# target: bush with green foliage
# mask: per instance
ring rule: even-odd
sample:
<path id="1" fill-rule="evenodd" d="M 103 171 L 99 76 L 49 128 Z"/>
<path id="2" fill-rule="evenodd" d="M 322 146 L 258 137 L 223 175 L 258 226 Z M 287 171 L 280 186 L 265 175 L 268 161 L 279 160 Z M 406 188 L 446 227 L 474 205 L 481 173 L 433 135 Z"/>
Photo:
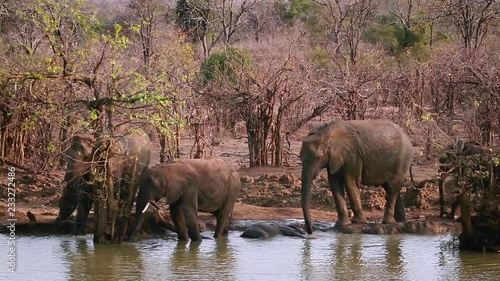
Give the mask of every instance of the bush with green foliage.
<path id="1" fill-rule="evenodd" d="M 247 51 L 231 47 L 227 47 L 221 51 L 213 53 L 202 65 L 201 70 L 205 84 L 212 81 L 226 81 L 233 85 L 237 84 L 241 73 L 252 69 L 252 65 L 250 53 Z"/>

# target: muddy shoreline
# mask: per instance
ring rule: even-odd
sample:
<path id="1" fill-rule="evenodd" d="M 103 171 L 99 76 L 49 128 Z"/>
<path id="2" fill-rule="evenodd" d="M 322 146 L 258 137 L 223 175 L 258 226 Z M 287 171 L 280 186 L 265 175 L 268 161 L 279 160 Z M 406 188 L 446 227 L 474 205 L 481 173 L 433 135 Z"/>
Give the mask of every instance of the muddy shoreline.
<path id="1" fill-rule="evenodd" d="M 462 230 L 460 223 L 447 219 L 443 219 L 433 216 L 426 217 L 420 214 L 410 212 L 407 221 L 402 223 L 384 224 L 380 223 L 383 213 L 370 211 L 366 212 L 370 223 L 364 224 L 352 224 L 345 226 L 335 226 L 334 223 L 337 218 L 335 211 L 311 210 L 315 231 L 334 231 L 342 233 L 387 234 L 429 234 L 458 233 Z M 228 230 L 243 230 L 253 223 L 260 222 L 287 224 L 293 223 L 301 226 L 303 221 L 301 208 L 271 207 L 254 206 L 238 202 L 235 207 L 233 218 Z M 19 207 L 16 213 L 18 219 L 15 227 L 16 235 L 50 235 L 71 234 L 74 226 L 74 220 L 67 221 L 57 226 L 53 224 L 56 215 L 44 213 L 36 209 L 27 209 L 23 207 Z M 143 239 L 149 237 L 159 237 L 174 233 L 151 223 L 146 223 L 142 233 L 139 238 Z M 211 214 L 199 213 L 199 219 L 200 231 L 213 231 L 215 227 L 215 219 Z M 92 234 L 94 219 L 91 213 L 87 224 L 86 233 Z M 7 220 L 3 219 L 0 228 L 0 233 L 9 233 Z M 35 215 L 36 222 L 30 222 L 26 214 L 28 210 Z M 168 220 L 168 216 L 162 213 L 162 217 Z"/>
<path id="2" fill-rule="evenodd" d="M 343 227 L 331 227 L 337 218 L 332 196 L 325 175 L 320 174 L 314 183 L 315 187 L 311 193 L 311 217 L 317 228 L 326 231 L 337 231 L 345 233 L 361 233 L 380 234 L 403 233 L 433 234 L 449 232 L 459 233 L 461 229 L 460 223 L 449 220 L 439 218 L 438 195 L 437 187 L 430 185 L 419 190 L 409 187 L 405 188 L 404 196 L 407 213 L 407 222 L 387 225 L 381 224 L 385 202 L 385 194 L 382 188 L 362 188 L 362 198 L 364 211 L 369 223 L 360 225 L 351 225 Z M 300 167 L 258 167 L 256 168 L 242 168 L 238 170 L 242 183 L 242 189 L 238 200 L 233 211 L 233 222 L 229 227 L 233 230 L 243 230 L 246 221 L 273 221 L 284 223 L 290 220 L 303 221 L 303 215 L 300 206 Z M 55 228 L 52 224 L 58 213 L 58 203 L 63 186 L 60 180 L 64 174 L 60 173 L 45 177 L 35 176 L 25 173 L 18 173 L 16 201 L 16 234 L 32 234 L 36 233 L 55 234 L 71 233 L 72 225 L 71 221 L 64 225 Z M 208 231 L 213 230 L 216 221 L 211 214 L 199 213 L 200 230 Z M 9 215 L 6 200 L 0 198 L 0 231 L 5 233 Z M 165 235 L 165 230 L 158 227 L 150 227 L 143 236 Z M 169 221 L 169 213 L 166 206 L 160 202 L 161 214 L 164 219 Z M 93 225 L 91 212 L 86 232 L 92 233 Z M 30 222 L 27 215 L 28 210 L 35 215 L 36 223 Z M 425 173 L 423 166 L 420 180 L 430 177 L 430 173 Z"/>

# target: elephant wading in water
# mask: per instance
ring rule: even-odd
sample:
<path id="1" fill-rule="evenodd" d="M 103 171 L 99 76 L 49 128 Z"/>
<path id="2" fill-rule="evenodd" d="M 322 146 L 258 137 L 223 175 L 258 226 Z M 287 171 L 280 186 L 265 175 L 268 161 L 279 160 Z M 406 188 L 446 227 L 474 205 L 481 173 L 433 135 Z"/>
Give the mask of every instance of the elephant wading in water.
<path id="1" fill-rule="evenodd" d="M 139 180 L 139 191 L 136 206 L 136 224 L 129 236 L 130 241 L 141 228 L 144 218 L 144 214 L 150 203 L 165 198 L 166 202 L 170 207 L 170 211 L 178 236 L 178 240 L 189 240 L 198 241 L 202 239 L 197 220 L 197 211 L 212 213 L 217 219 L 216 228 L 214 236 L 216 238 L 227 234 L 227 229 L 241 186 L 240 177 L 231 164 L 220 158 L 213 157 L 202 159 L 184 159 L 172 164 L 161 164 L 145 169 Z"/>
<path id="2" fill-rule="evenodd" d="M 272 224 L 258 223 L 251 226 L 244 231 L 239 237 L 259 239 L 265 239 L 279 235 L 298 237 L 302 238 L 306 238 L 304 230 L 300 228 L 293 225 L 285 226 L 284 225 Z"/>
<path id="3" fill-rule="evenodd" d="M 386 192 L 386 204 L 383 222 L 388 223 L 405 220 L 405 212 L 400 193 L 403 184 L 412 161 L 413 154 L 410 140 L 400 127 L 390 121 L 377 119 L 368 120 L 336 121 L 324 124 L 314 129 L 303 139 L 300 154 L 303 166 L 302 174 L 301 200 L 307 233 L 312 234 L 311 216 L 309 211 L 310 191 L 310 186 L 322 168 L 327 168 L 329 185 L 333 195 L 339 218 L 335 225 L 347 225 L 349 221 L 344 191 L 346 191 L 353 214 L 352 223 L 365 223 L 366 219 L 361 206 L 360 184 L 374 186 L 382 185 Z"/>
<path id="4" fill-rule="evenodd" d="M 69 218 L 73 212 L 77 209 L 75 235 L 84 235 L 86 221 L 93 202 L 91 176 L 91 166 L 96 142 L 92 134 L 79 134 L 72 137 L 71 145 L 66 151 L 66 155 L 67 167 L 64 179 L 67 184 L 63 190 L 62 196 L 59 202 L 59 214 L 55 222 L 56 224 Z M 123 199 L 129 196 L 128 188 L 130 184 L 135 184 L 143 170 L 149 165 L 150 159 L 150 141 L 148 136 L 144 132 L 131 128 L 128 124 L 124 124 L 117 127 L 114 132 L 114 137 L 116 141 L 110 149 L 112 156 L 108 161 L 113 179 L 115 190 L 120 190 L 120 197 Z"/>

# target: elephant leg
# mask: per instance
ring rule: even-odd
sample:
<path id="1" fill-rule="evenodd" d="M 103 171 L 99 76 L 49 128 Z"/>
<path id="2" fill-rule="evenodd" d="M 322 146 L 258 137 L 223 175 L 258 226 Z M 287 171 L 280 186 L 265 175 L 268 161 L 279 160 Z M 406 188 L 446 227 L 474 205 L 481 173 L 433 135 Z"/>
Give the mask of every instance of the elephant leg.
<path id="1" fill-rule="evenodd" d="M 360 188 L 359 184 L 355 178 L 347 177 L 345 187 L 347 193 L 348 199 L 349 197 L 350 206 L 354 214 L 354 215 L 351 219 L 353 223 L 366 223 L 367 221 L 362 208 L 361 199 Z"/>
<path id="2" fill-rule="evenodd" d="M 180 240 L 182 240 L 187 241 L 188 239 L 186 224 L 183 213 L 182 212 L 179 203 L 175 203 L 170 205 L 170 211 L 173 222 L 177 231 L 179 241 Z"/>
<path id="3" fill-rule="evenodd" d="M 329 173 L 329 183 L 334 199 L 338 215 L 338 219 L 335 225 L 341 225 L 339 226 L 345 225 L 350 223 L 350 221 L 347 210 L 347 204 L 345 198 L 343 182 L 334 176 Z"/>
<path id="4" fill-rule="evenodd" d="M 77 186 L 75 185 L 67 185 L 63 190 L 62 196 L 59 201 L 59 214 L 56 220 L 59 221 L 64 220 L 68 220 L 73 212 L 76 210 L 78 203 L 78 197 Z"/>
<path id="5" fill-rule="evenodd" d="M 228 225 L 231 218 L 231 215 L 236 199 L 233 200 L 231 199 L 226 202 L 222 208 L 218 210 L 216 217 L 217 217 L 217 221 L 216 230 L 213 238 L 217 238 L 223 236 L 227 236 L 228 234 Z"/>
<path id="6" fill-rule="evenodd" d="M 454 200 L 456 201 L 452 202 L 450 213 L 445 217 L 449 219 L 453 219 L 455 218 L 455 214 L 457 210 L 458 206 L 459 208 L 459 204 L 458 200 Z"/>
<path id="7" fill-rule="evenodd" d="M 79 195 L 76 220 L 75 235 L 85 235 L 85 228 L 89 213 L 92 207 L 93 203 L 91 187 L 86 187 L 79 192 Z"/>
<path id="8" fill-rule="evenodd" d="M 401 194 L 400 193 L 396 200 L 395 205 L 395 211 L 394 215 L 396 222 L 405 222 L 406 220 L 406 213 L 402 198 Z"/>
<path id="9" fill-rule="evenodd" d="M 188 231 L 188 235 L 191 240 L 194 241 L 202 241 L 202 237 L 200 233 L 199 227 L 197 219 L 197 208 L 193 207 L 189 205 L 184 204 L 182 205 L 182 209 L 185 218 Z"/>
<path id="10" fill-rule="evenodd" d="M 396 206 L 398 209 L 398 220 L 404 219 L 404 207 L 402 201 L 400 197 L 400 189 L 403 183 L 402 181 L 396 181 L 398 182 L 387 183 L 383 185 L 386 192 L 386 202 L 383 223 L 387 224 L 388 223 L 392 223 L 396 221 L 394 216 Z M 398 207 L 395 205 L 399 199 Z"/>

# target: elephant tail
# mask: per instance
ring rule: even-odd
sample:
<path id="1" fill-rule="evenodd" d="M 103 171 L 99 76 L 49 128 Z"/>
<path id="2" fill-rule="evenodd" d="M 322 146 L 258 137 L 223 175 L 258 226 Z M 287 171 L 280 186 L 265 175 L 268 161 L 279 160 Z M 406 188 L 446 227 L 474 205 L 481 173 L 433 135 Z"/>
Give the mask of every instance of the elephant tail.
<path id="1" fill-rule="evenodd" d="M 409 172 L 411 181 L 415 188 L 418 188 L 422 186 L 417 185 L 414 179 L 412 169 L 413 164 L 411 164 L 409 168 Z"/>
<path id="2" fill-rule="evenodd" d="M 413 164 L 411 164 L 409 170 L 410 178 L 412 183 L 415 188 L 419 189 L 425 187 L 427 183 L 435 184 L 436 183 L 436 179 L 429 179 L 418 182 L 415 181 L 413 176 L 412 169 Z"/>

